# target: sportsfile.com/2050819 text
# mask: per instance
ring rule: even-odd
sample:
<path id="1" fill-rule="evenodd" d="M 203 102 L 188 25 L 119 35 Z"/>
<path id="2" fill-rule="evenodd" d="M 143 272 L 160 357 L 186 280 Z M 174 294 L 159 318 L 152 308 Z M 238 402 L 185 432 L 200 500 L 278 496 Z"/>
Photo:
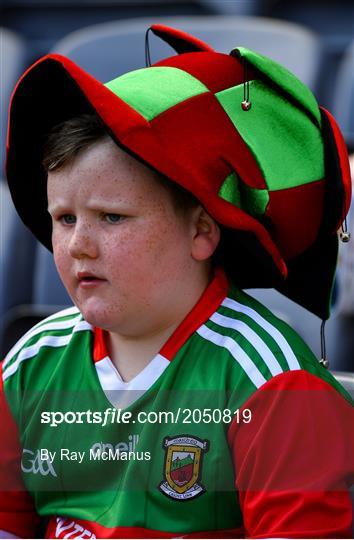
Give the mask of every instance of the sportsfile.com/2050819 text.
<path id="1" fill-rule="evenodd" d="M 222 423 L 229 424 L 232 422 L 249 424 L 252 419 L 252 411 L 248 408 L 232 410 L 227 408 L 223 409 L 215 408 L 183 408 L 179 407 L 172 411 L 140 411 L 135 414 L 133 412 L 122 409 L 113 408 L 108 408 L 103 411 L 94 411 L 90 410 L 82 411 L 41 411 L 41 424 L 47 424 L 51 427 L 56 427 L 62 424 L 98 424 L 103 427 L 114 423 L 131 424 L 175 424 L 179 423 L 184 424 L 218 424 Z"/>

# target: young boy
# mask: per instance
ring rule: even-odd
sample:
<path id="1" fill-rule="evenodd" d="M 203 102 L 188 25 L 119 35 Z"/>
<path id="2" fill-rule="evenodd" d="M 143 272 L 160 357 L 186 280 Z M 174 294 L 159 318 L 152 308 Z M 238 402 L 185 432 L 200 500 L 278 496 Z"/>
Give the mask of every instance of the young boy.
<path id="1" fill-rule="evenodd" d="M 323 318 L 327 317 L 337 249 L 336 231 L 346 214 L 350 197 L 348 162 L 340 132 L 329 113 L 319 109 L 310 91 L 282 67 L 247 49 L 235 49 L 230 56 L 213 52 L 206 44 L 177 30 L 154 24 L 151 30 L 174 46 L 180 54 L 102 85 L 67 59 L 53 54 L 40 60 L 22 77 L 13 96 L 9 131 L 8 180 L 17 211 L 39 240 L 53 251 L 57 268 L 75 306 L 50 317 L 29 331 L 6 356 L 2 366 L 2 416 L 5 433 L 1 438 L 2 473 L 0 527 L 6 537 L 43 535 L 56 538 L 171 537 L 351 537 L 352 513 L 349 491 L 354 471 L 353 405 L 350 398 L 292 329 L 240 289 L 251 286 L 274 286 Z"/>

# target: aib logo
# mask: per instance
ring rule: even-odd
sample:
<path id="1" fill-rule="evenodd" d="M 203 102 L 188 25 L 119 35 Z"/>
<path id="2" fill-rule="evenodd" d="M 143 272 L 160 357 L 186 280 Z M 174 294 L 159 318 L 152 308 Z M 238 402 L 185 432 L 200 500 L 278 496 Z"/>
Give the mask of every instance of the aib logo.
<path id="1" fill-rule="evenodd" d="M 21 464 L 21 468 L 24 473 L 28 473 L 39 474 L 43 476 L 51 475 L 57 478 L 57 475 L 55 471 L 52 463 L 48 460 L 41 460 L 40 449 L 34 452 L 28 449 L 23 449 Z"/>

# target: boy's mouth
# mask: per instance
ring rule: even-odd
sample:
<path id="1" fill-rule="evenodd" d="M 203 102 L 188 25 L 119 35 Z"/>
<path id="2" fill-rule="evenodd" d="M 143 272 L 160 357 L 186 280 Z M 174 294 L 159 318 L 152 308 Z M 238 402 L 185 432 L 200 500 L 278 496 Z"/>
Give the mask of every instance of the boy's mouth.
<path id="1" fill-rule="evenodd" d="M 77 279 L 79 283 L 79 286 L 85 288 L 89 288 L 97 286 L 102 283 L 106 281 L 104 278 L 95 275 L 88 272 L 78 272 L 77 275 Z"/>

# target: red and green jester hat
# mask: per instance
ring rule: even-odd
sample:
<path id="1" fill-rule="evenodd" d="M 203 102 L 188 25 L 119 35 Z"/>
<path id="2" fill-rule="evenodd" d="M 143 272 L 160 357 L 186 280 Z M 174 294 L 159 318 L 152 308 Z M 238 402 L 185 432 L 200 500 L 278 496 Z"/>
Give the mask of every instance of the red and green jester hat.
<path id="1" fill-rule="evenodd" d="M 42 166 L 42 146 L 46 135 L 53 126 L 78 114 L 96 112 L 117 144 L 138 159 L 194 194 L 213 218 L 220 224 L 227 239 L 223 246 L 225 262 L 229 275 L 239 287 L 273 287 L 323 319 L 328 318 L 338 248 L 337 231 L 348 212 L 351 193 L 349 164 L 345 145 L 337 124 L 329 112 L 319 106 L 311 91 L 290 72 L 275 62 L 249 49 L 237 47 L 228 55 L 216 52 L 207 44 L 179 30 L 156 24 L 150 30 L 171 45 L 178 54 L 141 69 L 129 72 L 103 85 L 66 57 L 50 53 L 31 66 L 17 84 L 11 101 L 8 140 L 7 176 L 14 203 L 23 221 L 47 248 L 51 249 L 51 220 L 47 211 L 46 176 Z"/>

